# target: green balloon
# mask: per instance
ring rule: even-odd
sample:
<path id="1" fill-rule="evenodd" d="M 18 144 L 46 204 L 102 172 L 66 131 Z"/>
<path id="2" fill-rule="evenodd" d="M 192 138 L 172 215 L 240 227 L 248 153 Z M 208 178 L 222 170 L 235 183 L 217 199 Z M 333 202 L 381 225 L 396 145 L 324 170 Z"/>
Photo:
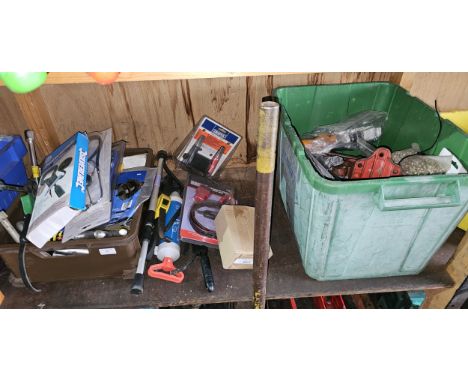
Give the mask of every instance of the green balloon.
<path id="1" fill-rule="evenodd" d="M 47 77 L 47 72 L 0 72 L 0 78 L 4 83 L 4 85 L 14 93 L 27 93 L 32 91 L 40 87 L 45 81 Z"/>

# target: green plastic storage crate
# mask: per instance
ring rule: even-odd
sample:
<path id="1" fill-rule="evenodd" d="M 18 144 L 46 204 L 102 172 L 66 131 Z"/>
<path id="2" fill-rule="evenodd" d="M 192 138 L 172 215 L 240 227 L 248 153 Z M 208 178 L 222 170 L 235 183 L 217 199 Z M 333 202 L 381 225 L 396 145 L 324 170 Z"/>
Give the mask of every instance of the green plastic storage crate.
<path id="1" fill-rule="evenodd" d="M 310 277 L 321 280 L 347 279 L 417 274 L 422 270 L 433 255 L 444 242 L 468 210 L 468 175 L 443 175 L 345 181 L 323 179 L 315 170 L 306 156 L 299 135 L 313 130 L 319 126 L 339 122 L 352 114 L 367 110 L 387 111 L 388 117 L 378 144 L 389 147 L 394 151 L 410 147 L 413 142 L 419 143 L 422 149 L 430 147 L 437 137 L 439 121 L 435 110 L 416 98 L 409 95 L 402 87 L 389 83 L 360 83 L 352 84 L 287 87 L 275 89 L 274 93 L 282 106 L 279 145 L 279 184 L 281 195 L 298 243 L 305 271 Z M 437 155 L 444 146 L 457 156 L 468 169 L 468 136 L 451 122 L 443 119 L 443 127 L 437 143 L 431 151 Z"/>

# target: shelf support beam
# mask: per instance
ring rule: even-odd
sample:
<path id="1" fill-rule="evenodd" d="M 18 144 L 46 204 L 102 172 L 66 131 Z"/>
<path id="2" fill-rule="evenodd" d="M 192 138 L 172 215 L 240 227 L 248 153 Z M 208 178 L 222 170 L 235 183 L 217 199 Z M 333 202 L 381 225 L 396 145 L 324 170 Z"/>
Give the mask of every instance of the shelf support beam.
<path id="1" fill-rule="evenodd" d="M 271 101 L 266 101 L 261 104 L 259 116 L 259 123 L 257 137 L 257 167 L 256 180 L 254 250 L 253 279 L 254 294 L 253 299 L 255 309 L 265 309 L 268 268 L 268 261 L 270 250 L 270 238 L 275 166 L 279 115 L 280 107 L 278 103 Z"/>

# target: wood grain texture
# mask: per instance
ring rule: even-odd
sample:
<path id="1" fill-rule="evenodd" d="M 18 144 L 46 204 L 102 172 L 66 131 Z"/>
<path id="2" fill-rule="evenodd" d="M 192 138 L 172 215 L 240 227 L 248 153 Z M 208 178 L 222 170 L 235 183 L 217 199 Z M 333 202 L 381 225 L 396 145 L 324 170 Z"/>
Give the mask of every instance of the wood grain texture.
<path id="1" fill-rule="evenodd" d="M 188 85 L 193 118 L 196 123 L 203 115 L 210 116 L 218 122 L 238 133 L 244 138 L 239 145 L 231 161 L 234 163 L 239 162 L 241 163 L 246 161 L 246 141 L 245 137 L 246 127 L 246 82 L 245 78 L 239 77 L 226 78 L 199 80 L 189 80 Z"/>
<path id="2" fill-rule="evenodd" d="M 156 81 L 161 80 L 183 80 L 188 79 L 232 77 L 239 77 L 265 75 L 268 74 L 261 72 L 121 72 L 116 82 Z M 67 84 L 90 83 L 95 83 L 95 80 L 85 72 L 50 72 L 47 77 L 46 84 Z M 276 72 L 274 73 L 268 73 L 273 75 L 283 73 L 281 72 Z M 0 86 L 3 86 L 3 82 L 0 80 Z"/>
<path id="3" fill-rule="evenodd" d="M 46 155 L 53 151 L 60 143 L 57 136 L 55 127 L 41 93 L 39 89 L 26 94 L 15 94 L 15 99 L 25 121 L 28 129 L 35 131 L 35 144 L 36 152 L 39 162 Z"/>
<path id="4" fill-rule="evenodd" d="M 391 82 L 399 84 L 401 80 L 402 73 L 398 72 L 362 72 L 358 73 L 354 72 L 348 72 L 350 73 L 343 72 L 345 73 L 341 73 L 341 83 L 366 82 L 382 81 L 387 82 Z"/>
<path id="5" fill-rule="evenodd" d="M 385 81 L 400 83 L 412 88 L 412 92 L 427 93 L 428 89 L 442 100 L 450 96 L 450 109 L 459 108 L 468 102 L 468 79 L 468 74 L 461 73 L 354 73 L 308 73 L 255 75 L 197 79 L 193 78 L 135 82 L 120 82 L 106 86 L 90 83 L 55 85 L 44 85 L 38 91 L 46 107 L 45 121 L 35 123 L 40 131 L 48 130 L 43 136 L 45 148 L 53 147 L 55 143 L 63 141 L 77 131 L 99 131 L 112 127 L 115 139 L 125 139 L 131 147 L 150 147 L 154 150 L 164 149 L 173 153 L 197 121 L 205 114 L 241 134 L 243 139 L 230 165 L 237 166 L 254 162 L 256 154 L 256 137 L 259 105 L 263 96 L 271 95 L 273 88 L 284 86 L 349 83 L 352 82 Z M 42 113 L 31 113 L 26 110 L 27 123 L 14 96 L 2 87 L 0 91 L 0 132 L 23 134 L 23 130 Z M 451 87 L 446 84 L 458 82 L 457 86 Z M 174 79 L 179 73 L 172 73 Z M 455 96 L 450 95 L 453 89 Z M 445 109 L 449 107 L 445 102 Z"/>
<path id="6" fill-rule="evenodd" d="M 13 93 L 12 93 L 7 89 L 1 86 L 0 91 L 0 134 L 14 135 L 15 134 L 23 135 L 23 131 L 27 129 L 27 125 L 24 119 L 20 109 Z"/>
<path id="7" fill-rule="evenodd" d="M 172 154 L 177 148 L 193 126 L 194 121 L 191 104 L 190 90 L 186 81 L 160 81 L 145 83 L 130 83 L 120 84 L 126 101 L 126 110 L 133 124 L 133 132 L 137 146 L 149 146 L 156 152 L 163 149 Z"/>
<path id="8" fill-rule="evenodd" d="M 468 73 L 404 73 L 401 81 L 401 85 L 408 90 L 413 95 L 419 98 L 432 107 L 434 106 L 434 102 L 437 98 L 438 107 L 440 111 L 447 111 L 468 110 Z"/>
<path id="9" fill-rule="evenodd" d="M 91 84 L 85 85 L 80 84 L 76 85 L 45 85 L 40 88 L 41 93 L 49 109 L 51 118 L 56 128 L 55 132 L 60 142 L 64 141 L 70 136 L 78 131 L 100 131 L 112 127 L 111 109 L 117 114 L 120 112 L 120 108 L 112 109 L 112 102 L 114 91 L 118 85 L 113 85 L 105 87 L 95 84 Z"/>
<path id="10" fill-rule="evenodd" d="M 255 162 L 256 154 L 257 131 L 259 111 L 259 106 L 264 96 L 271 94 L 273 86 L 272 83 L 272 76 L 262 76 L 258 77 L 245 77 L 245 121 L 244 142 L 246 151 L 245 153 L 247 162 Z"/>

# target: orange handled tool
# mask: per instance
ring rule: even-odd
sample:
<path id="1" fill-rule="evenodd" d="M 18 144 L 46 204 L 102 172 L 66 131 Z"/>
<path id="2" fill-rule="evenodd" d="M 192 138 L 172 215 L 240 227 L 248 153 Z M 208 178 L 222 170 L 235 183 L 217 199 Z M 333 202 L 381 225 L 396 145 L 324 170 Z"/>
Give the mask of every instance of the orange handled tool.
<path id="1" fill-rule="evenodd" d="M 171 272 L 177 269 L 176 268 L 173 263 L 173 260 L 169 257 L 165 257 L 161 263 L 152 265 L 148 269 L 148 276 L 176 283 L 181 283 L 184 279 L 184 273 L 180 272 L 173 274 Z"/>

